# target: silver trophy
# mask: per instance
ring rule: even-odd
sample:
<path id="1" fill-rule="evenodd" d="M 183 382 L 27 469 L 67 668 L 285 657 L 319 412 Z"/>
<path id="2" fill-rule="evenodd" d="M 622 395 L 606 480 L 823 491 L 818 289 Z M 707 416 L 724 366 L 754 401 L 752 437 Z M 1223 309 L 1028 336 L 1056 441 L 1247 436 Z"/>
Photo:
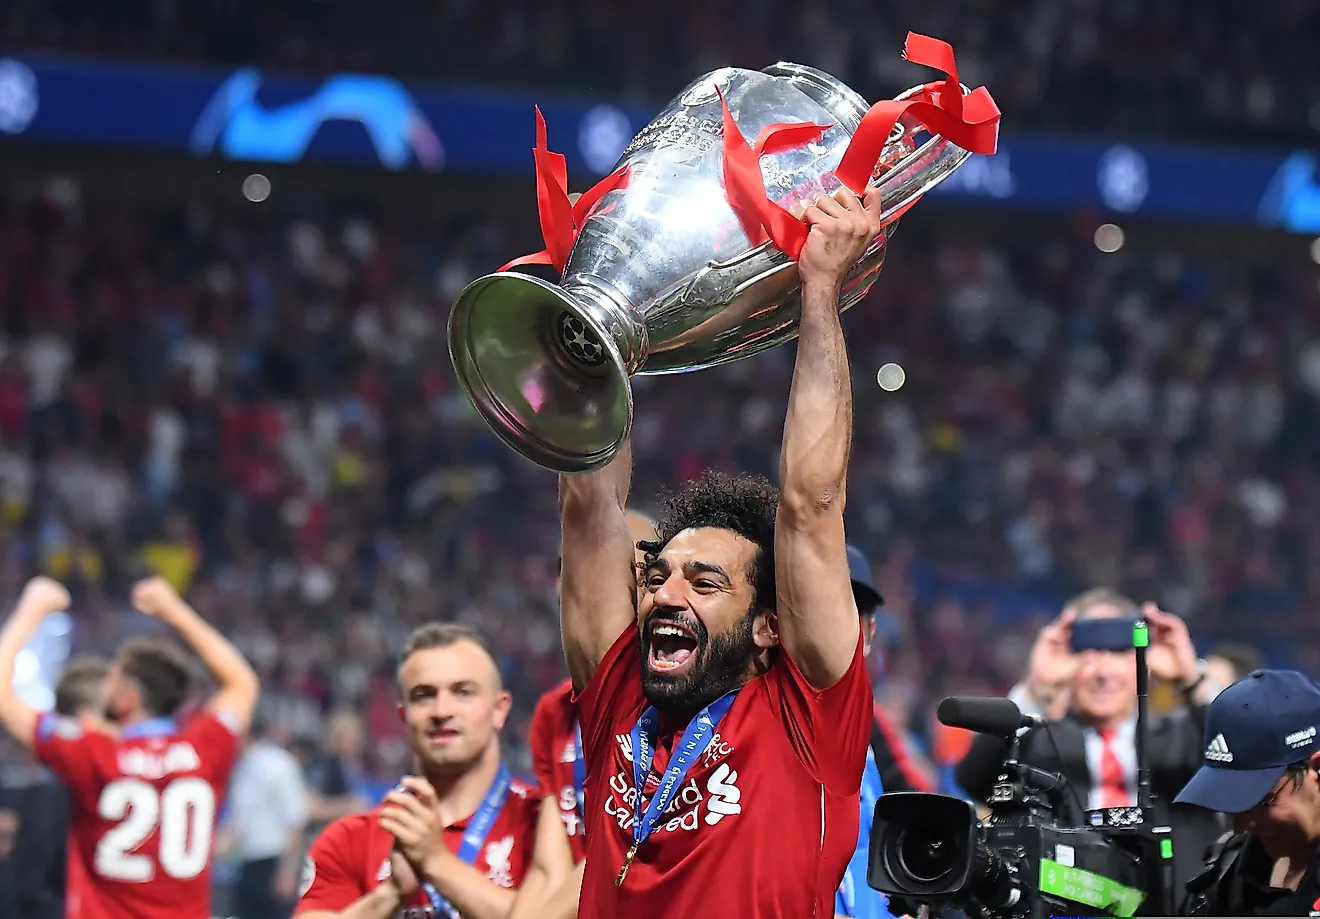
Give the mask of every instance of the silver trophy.
<path id="1" fill-rule="evenodd" d="M 760 157 L 768 197 L 795 212 L 842 186 L 833 174 L 869 106 L 861 96 L 830 75 L 800 64 L 779 63 L 759 71 L 726 67 L 695 80 L 631 141 L 619 161 L 631 169 L 627 186 L 608 192 L 581 228 L 558 286 L 515 271 L 490 274 L 471 283 L 454 302 L 448 324 L 448 345 L 458 380 L 483 418 L 507 444 L 533 462 L 560 473 L 583 473 L 607 464 L 630 432 L 634 412 L 629 376 L 688 372 L 751 356 L 796 337 L 800 310 L 796 263 L 770 243 L 752 244 L 728 202 L 723 184 L 722 93 L 742 135 L 749 139 L 774 123 L 807 121 L 832 126 L 815 142 Z M 955 171 L 971 154 L 936 134 L 917 144 L 924 127 L 904 116 L 894 127 L 871 182 L 883 190 L 883 229 L 851 271 L 842 290 L 839 309 L 846 310 L 865 295 L 881 270 L 889 237 L 902 210 Z M 923 89 L 917 86 L 897 98 L 902 101 Z"/>

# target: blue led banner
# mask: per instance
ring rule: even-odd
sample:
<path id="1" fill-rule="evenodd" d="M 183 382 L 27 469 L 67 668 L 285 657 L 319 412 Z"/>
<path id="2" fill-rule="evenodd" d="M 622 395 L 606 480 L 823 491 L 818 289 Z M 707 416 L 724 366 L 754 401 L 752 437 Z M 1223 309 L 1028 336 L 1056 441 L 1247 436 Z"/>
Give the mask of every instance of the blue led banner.
<path id="1" fill-rule="evenodd" d="M 601 102 L 409 85 L 384 75 L 338 74 L 323 78 L 275 76 L 254 68 L 223 72 L 198 68 L 96 63 L 49 57 L 0 54 L 0 143 L 30 141 L 165 151 L 257 163 L 321 162 L 374 166 L 394 170 L 473 170 L 527 174 L 532 168 L 533 104 L 540 104 L 549 125 L 551 148 L 565 153 L 571 171 L 583 177 L 607 173 L 626 144 L 654 113 L 651 109 Z M 996 157 L 975 157 L 931 195 L 932 201 L 1050 211 L 1094 209 L 1097 213 L 1278 227 L 1292 231 L 1320 233 L 1320 161 L 1307 152 L 1226 152 L 1174 146 L 1118 144 L 1017 135 L 1006 132 Z"/>

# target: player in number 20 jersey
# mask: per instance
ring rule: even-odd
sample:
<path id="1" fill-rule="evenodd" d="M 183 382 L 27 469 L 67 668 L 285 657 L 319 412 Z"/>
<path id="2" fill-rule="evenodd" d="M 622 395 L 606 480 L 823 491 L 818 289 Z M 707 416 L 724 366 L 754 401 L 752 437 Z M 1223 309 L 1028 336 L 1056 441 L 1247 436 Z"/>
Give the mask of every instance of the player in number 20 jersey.
<path id="1" fill-rule="evenodd" d="M 70 875 L 66 912 L 69 917 L 209 917 L 210 863 L 214 824 L 238 750 L 238 739 L 225 715 L 200 712 L 181 725 L 165 717 L 137 722 L 115 734 L 47 713 L 39 719 L 33 752 L 65 782 L 71 800 L 70 861 L 78 866 Z"/>
<path id="2" fill-rule="evenodd" d="M 68 919 L 210 919 L 210 863 L 216 817 L 260 688 L 256 677 L 238 652 L 200 617 L 160 578 L 137 584 L 132 601 L 138 609 L 174 627 L 211 672 L 219 690 L 206 707 L 186 720 L 176 720 L 188 694 L 189 666 L 172 647 L 155 640 L 133 640 L 120 648 L 106 677 L 102 697 L 106 722 L 38 714 L 11 690 L 15 657 L 45 616 L 68 607 L 70 597 L 61 585 L 45 577 L 29 583 L 0 635 L 0 718 L 9 732 L 28 747 L 65 782 L 70 794 L 71 822 L 66 908 Z"/>

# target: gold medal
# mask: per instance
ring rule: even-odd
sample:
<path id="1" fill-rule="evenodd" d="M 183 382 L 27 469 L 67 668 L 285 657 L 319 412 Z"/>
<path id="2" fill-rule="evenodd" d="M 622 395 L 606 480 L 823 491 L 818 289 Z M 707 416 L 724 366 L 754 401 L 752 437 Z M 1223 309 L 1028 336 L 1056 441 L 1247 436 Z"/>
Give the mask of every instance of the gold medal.
<path id="1" fill-rule="evenodd" d="M 616 887 L 621 887 L 628 872 L 629 868 L 637 853 L 638 849 L 638 843 L 633 843 L 627 851 L 625 856 L 625 860 L 616 878 Z"/>

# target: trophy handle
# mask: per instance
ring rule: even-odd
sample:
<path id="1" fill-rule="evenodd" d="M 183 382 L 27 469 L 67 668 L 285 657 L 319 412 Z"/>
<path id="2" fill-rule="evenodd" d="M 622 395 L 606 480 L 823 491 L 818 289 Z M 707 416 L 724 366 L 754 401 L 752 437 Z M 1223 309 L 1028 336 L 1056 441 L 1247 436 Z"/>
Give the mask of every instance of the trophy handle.
<path id="1" fill-rule="evenodd" d="M 924 143 L 879 176 L 873 177 L 870 184 L 882 191 L 881 225 L 886 227 L 895 222 L 910 205 L 953 174 L 972 154 L 938 134 L 932 134 Z M 923 91 L 926 85 L 917 85 L 897 96 L 894 101 L 905 101 Z M 912 129 L 899 120 L 890 139 L 891 143 Z M 965 98 L 971 91 L 964 83 L 959 85 Z"/>
<path id="2" fill-rule="evenodd" d="M 872 178 L 870 184 L 882 191 L 883 208 L 880 219 L 882 230 L 863 255 L 863 260 L 873 256 L 885 245 L 887 237 L 893 234 L 898 219 L 912 204 L 946 179 L 965 163 L 972 154 L 938 134 L 932 134 L 925 142 L 881 174 Z M 698 277 L 694 277 L 689 285 L 690 291 L 699 286 L 707 270 L 726 270 L 761 257 L 768 251 L 779 252 L 772 241 L 767 240 L 727 260 L 712 260 Z M 903 118 L 896 123 L 886 144 L 886 149 L 912 131 Z M 904 101 L 925 90 L 925 84 L 912 87 L 896 97 L 894 101 Z M 965 97 L 972 91 L 964 84 L 959 84 Z M 778 64 L 775 68 L 785 68 L 791 65 Z"/>

